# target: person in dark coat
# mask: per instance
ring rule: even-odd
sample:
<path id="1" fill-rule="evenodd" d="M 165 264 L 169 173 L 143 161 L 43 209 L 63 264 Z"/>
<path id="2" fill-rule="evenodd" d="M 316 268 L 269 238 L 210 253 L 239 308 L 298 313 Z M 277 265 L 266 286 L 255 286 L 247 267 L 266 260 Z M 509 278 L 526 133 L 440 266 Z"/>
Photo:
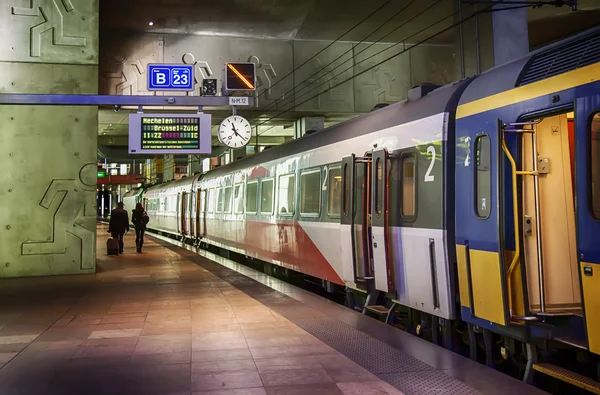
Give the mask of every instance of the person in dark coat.
<path id="1" fill-rule="evenodd" d="M 120 254 L 123 254 L 124 250 L 124 240 L 123 240 L 125 233 L 129 231 L 129 219 L 128 214 L 126 210 L 124 210 L 124 204 L 121 202 L 119 202 L 116 209 L 112 210 L 110 219 L 108 232 L 111 233 L 112 237 L 118 239 L 119 243 Z"/>
<path id="2" fill-rule="evenodd" d="M 147 223 L 149 222 L 149 218 L 143 207 L 141 203 L 137 203 L 135 208 L 132 212 L 132 222 L 135 227 L 136 235 L 136 245 L 138 253 L 142 253 L 142 248 L 144 240 L 144 235 L 146 228 Z"/>

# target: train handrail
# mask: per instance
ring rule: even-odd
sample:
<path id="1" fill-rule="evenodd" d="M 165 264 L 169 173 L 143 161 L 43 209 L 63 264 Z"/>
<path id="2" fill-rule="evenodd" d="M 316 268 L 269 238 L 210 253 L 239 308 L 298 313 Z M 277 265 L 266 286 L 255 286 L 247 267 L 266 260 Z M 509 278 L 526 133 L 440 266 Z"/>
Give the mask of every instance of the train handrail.
<path id="1" fill-rule="evenodd" d="M 518 222 L 519 221 L 518 210 L 517 180 L 517 170 L 515 161 L 506 144 L 504 133 L 502 129 L 502 147 L 511 165 L 512 190 L 513 200 L 514 232 L 515 236 L 515 254 L 507 272 L 507 277 L 509 308 L 510 314 L 512 317 L 512 307 L 513 303 L 512 296 L 512 281 L 511 279 L 512 273 L 518 264 L 520 257 L 520 238 Z"/>

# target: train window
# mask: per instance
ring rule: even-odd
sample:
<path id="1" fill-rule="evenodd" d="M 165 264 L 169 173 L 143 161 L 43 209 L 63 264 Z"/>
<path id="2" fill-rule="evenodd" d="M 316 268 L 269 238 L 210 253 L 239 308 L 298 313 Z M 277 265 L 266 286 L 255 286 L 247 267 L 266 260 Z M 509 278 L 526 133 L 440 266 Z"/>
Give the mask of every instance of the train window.
<path id="1" fill-rule="evenodd" d="M 336 217 L 340 215 L 342 177 L 341 176 L 341 167 L 330 167 L 328 174 L 328 214 L 331 216 Z"/>
<path id="2" fill-rule="evenodd" d="M 590 146 L 591 174 L 590 172 L 591 180 L 591 204 L 592 214 L 595 219 L 600 219 L 600 113 L 596 113 L 591 121 L 591 137 Z"/>
<path id="3" fill-rule="evenodd" d="M 489 218 L 491 211 L 491 148 L 490 137 L 487 135 L 481 135 L 476 138 L 475 143 L 476 164 L 475 169 L 476 173 L 475 178 L 475 211 L 478 218 L 483 219 Z"/>
<path id="4" fill-rule="evenodd" d="M 224 200 L 223 211 L 225 213 L 229 213 L 231 212 L 232 194 L 232 186 L 228 186 L 223 189 Z"/>
<path id="5" fill-rule="evenodd" d="M 261 180 L 261 203 L 260 208 L 261 214 L 271 214 L 273 211 L 273 199 L 274 179 L 269 179 L 267 180 Z"/>
<path id="6" fill-rule="evenodd" d="M 283 175 L 279 177 L 278 188 L 278 211 L 279 215 L 286 216 L 292 216 L 295 212 L 296 178 L 295 174 L 289 174 L 287 175 Z"/>
<path id="7" fill-rule="evenodd" d="M 300 202 L 300 211 L 301 215 L 314 216 L 319 214 L 321 201 L 321 173 L 320 169 L 304 172 L 300 178 L 301 187 Z"/>
<path id="8" fill-rule="evenodd" d="M 383 163 L 380 158 L 376 158 L 376 171 L 375 194 L 375 211 L 378 217 L 380 217 L 383 209 L 384 201 L 384 195 L 383 190 L 384 192 L 383 177 Z"/>
<path id="9" fill-rule="evenodd" d="M 414 217 L 416 213 L 416 171 L 415 167 L 416 163 L 416 158 L 414 154 L 410 154 L 412 155 L 406 156 L 402 159 L 402 217 Z"/>
<path id="10" fill-rule="evenodd" d="M 246 188 L 246 212 L 254 214 L 257 212 L 257 202 L 258 184 L 257 180 L 252 182 L 248 182 Z"/>
<path id="11" fill-rule="evenodd" d="M 349 164 L 344 164 L 343 195 L 343 207 L 342 207 L 344 215 L 345 216 L 349 215 L 350 197 L 350 169 L 351 171 Z"/>
<path id="12" fill-rule="evenodd" d="M 215 202 L 215 190 L 216 189 L 212 188 L 208 190 L 208 207 L 207 211 L 208 213 L 212 213 L 214 212 Z"/>
<path id="13" fill-rule="evenodd" d="M 243 184 L 237 184 L 236 186 L 235 184 L 234 197 L 234 209 L 236 214 L 243 213 L 243 208 L 244 210 L 243 203 Z"/>
<path id="14" fill-rule="evenodd" d="M 218 188 L 217 191 L 217 200 L 216 198 L 217 205 L 216 212 L 219 213 L 223 212 L 224 202 L 224 197 L 223 188 Z"/>

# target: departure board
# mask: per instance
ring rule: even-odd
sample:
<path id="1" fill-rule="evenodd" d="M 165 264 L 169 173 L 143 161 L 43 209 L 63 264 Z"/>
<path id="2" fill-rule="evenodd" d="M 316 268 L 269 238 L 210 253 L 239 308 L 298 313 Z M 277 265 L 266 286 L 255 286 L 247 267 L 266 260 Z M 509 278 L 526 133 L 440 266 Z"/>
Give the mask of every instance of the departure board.
<path id="1" fill-rule="evenodd" d="M 152 149 L 197 149 L 200 147 L 199 140 L 200 120 L 196 118 L 155 117 L 142 117 L 142 125 L 141 150 Z"/>
<path id="2" fill-rule="evenodd" d="M 207 114 L 148 114 L 139 113 L 130 115 L 129 134 L 129 152 L 133 154 L 145 154 L 149 153 L 162 154 L 195 154 L 211 152 L 211 117 Z"/>

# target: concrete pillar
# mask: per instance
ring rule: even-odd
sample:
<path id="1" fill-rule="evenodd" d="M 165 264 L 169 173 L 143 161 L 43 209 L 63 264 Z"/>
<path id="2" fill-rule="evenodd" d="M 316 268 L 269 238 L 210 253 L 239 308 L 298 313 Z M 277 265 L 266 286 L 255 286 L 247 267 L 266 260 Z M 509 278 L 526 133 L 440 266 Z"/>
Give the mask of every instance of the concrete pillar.
<path id="1" fill-rule="evenodd" d="M 172 155 L 164 155 L 163 179 L 165 181 L 169 181 L 174 179 L 175 163 L 174 156 Z"/>
<path id="2" fill-rule="evenodd" d="M 16 106 L 0 105 L 0 164 L 3 174 L 0 178 L 0 277 L 14 277 L 95 272 L 96 245 L 97 107 L 43 106 Z M 96 94 L 98 83 L 98 0 L 73 0 L 69 1 L 40 0 L 2 2 L 0 16 L 0 93 L 70 94 Z"/>
<path id="3" fill-rule="evenodd" d="M 299 138 L 305 135 L 307 131 L 318 131 L 324 129 L 324 117 L 305 117 L 298 120 L 294 123 L 295 134 L 295 138 Z"/>
<path id="4" fill-rule="evenodd" d="M 492 13 L 494 54 L 495 64 L 500 65 L 526 55 L 529 53 L 527 8 L 514 9 L 510 10 L 502 10 L 503 8 L 510 7 L 510 4 L 499 4 L 494 7 L 494 12 Z"/>

